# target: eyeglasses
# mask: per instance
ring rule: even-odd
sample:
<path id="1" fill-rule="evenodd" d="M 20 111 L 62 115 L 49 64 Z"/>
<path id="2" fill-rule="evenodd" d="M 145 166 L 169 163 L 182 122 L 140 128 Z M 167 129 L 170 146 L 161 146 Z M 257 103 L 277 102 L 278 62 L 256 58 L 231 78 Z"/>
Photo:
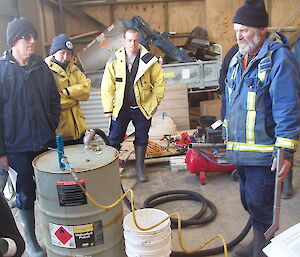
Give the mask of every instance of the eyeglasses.
<path id="1" fill-rule="evenodd" d="M 27 41 L 28 41 L 32 38 L 35 40 L 37 40 L 37 34 L 33 33 L 28 34 L 22 35 L 21 39 L 23 39 Z"/>

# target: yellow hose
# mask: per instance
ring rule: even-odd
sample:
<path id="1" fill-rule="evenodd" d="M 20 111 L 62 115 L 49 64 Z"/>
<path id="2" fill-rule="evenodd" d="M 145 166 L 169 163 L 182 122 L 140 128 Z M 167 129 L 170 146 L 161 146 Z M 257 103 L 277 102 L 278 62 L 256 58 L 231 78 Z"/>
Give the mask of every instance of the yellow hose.
<path id="1" fill-rule="evenodd" d="M 134 202 L 134 193 L 132 189 L 130 189 L 121 196 L 117 201 L 112 204 L 107 206 L 97 203 L 93 198 L 86 190 L 82 185 L 77 176 L 74 170 L 71 170 L 71 173 L 80 187 L 87 197 L 91 202 L 93 204 L 99 208 L 106 210 L 112 209 L 120 203 L 121 203 L 124 198 L 125 198 L 127 194 L 131 193 L 131 206 L 134 223 L 139 230 L 143 231 L 147 231 L 152 229 L 158 226 L 170 218 L 174 216 L 177 216 L 178 222 L 178 231 L 179 243 L 181 248 L 185 253 L 190 254 L 200 250 L 203 248 L 212 241 L 217 238 L 221 238 L 224 248 L 224 257 L 228 257 L 228 253 L 227 246 L 226 242 L 224 238 L 221 234 L 218 234 L 212 237 L 206 242 L 193 250 L 187 250 L 184 245 L 183 242 L 182 234 L 181 217 L 179 213 L 175 212 L 171 214 L 167 217 L 158 223 L 150 227 L 146 228 L 140 227 L 137 222 L 136 218 Z"/>

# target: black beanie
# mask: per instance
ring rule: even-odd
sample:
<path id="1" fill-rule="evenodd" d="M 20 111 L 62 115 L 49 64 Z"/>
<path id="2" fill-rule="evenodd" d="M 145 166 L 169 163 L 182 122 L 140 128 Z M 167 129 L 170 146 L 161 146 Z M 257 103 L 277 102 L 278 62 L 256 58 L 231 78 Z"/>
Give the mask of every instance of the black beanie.
<path id="1" fill-rule="evenodd" d="M 244 5 L 237 9 L 236 13 L 233 19 L 233 23 L 235 23 L 247 26 L 260 28 L 258 27 L 267 27 L 268 25 L 268 14 L 266 11 L 265 5 L 263 0 L 246 0 Z"/>
<path id="2" fill-rule="evenodd" d="M 73 47 L 73 45 L 70 40 L 68 36 L 65 34 L 61 34 L 53 38 L 52 43 L 50 49 L 50 56 L 58 51 L 63 49 L 72 51 Z"/>
<path id="3" fill-rule="evenodd" d="M 19 18 L 14 18 L 13 21 L 9 22 L 7 28 L 7 45 L 10 47 L 12 47 L 15 42 L 20 39 L 21 39 L 21 37 L 27 34 L 35 34 L 35 37 L 37 37 L 37 32 L 35 28 L 31 22 L 26 18 L 25 17 L 21 17 Z"/>

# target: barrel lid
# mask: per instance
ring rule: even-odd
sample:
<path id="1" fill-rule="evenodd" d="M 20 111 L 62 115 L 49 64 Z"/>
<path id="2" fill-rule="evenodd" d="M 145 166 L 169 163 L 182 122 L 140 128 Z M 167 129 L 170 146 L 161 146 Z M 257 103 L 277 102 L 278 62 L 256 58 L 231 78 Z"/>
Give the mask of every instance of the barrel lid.
<path id="1" fill-rule="evenodd" d="M 85 149 L 84 144 L 78 144 L 64 147 L 64 153 L 73 169 L 77 172 L 83 172 L 91 170 L 100 168 L 109 164 L 116 160 L 118 157 L 118 151 L 114 148 L 109 146 L 103 145 L 99 147 L 97 152 L 95 149 Z M 58 161 L 58 153 L 54 151 L 48 151 L 38 156 L 33 160 L 33 164 L 34 168 L 40 171 L 52 173 L 59 173 L 64 172 L 68 173 L 70 172 L 66 169 L 63 171 L 60 169 Z"/>

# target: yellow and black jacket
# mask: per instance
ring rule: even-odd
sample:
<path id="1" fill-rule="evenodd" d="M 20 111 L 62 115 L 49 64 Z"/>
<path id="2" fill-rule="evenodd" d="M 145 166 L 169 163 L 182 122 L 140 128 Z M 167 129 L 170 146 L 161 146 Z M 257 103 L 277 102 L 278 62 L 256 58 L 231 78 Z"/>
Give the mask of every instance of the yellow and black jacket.
<path id="1" fill-rule="evenodd" d="M 57 135 L 62 135 L 65 140 L 75 140 L 80 138 L 82 134 L 87 128 L 84 116 L 80 107 L 79 101 L 87 101 L 89 97 L 90 91 L 91 81 L 80 71 L 76 65 L 76 59 L 77 58 L 73 57 L 65 70 L 60 66 L 52 60 L 53 56 L 48 56 L 45 60 L 49 67 L 52 71 L 59 91 L 61 95 L 61 106 L 62 110 L 60 118 L 58 127 L 56 131 Z"/>
<path id="2" fill-rule="evenodd" d="M 155 112 L 164 95 L 165 85 L 162 68 L 157 62 L 157 58 L 140 45 L 140 56 L 138 70 L 134 82 L 134 91 L 136 102 L 144 116 L 149 120 Z M 106 116 L 117 118 L 124 101 L 124 97 L 126 81 L 126 56 L 124 46 L 115 52 L 115 54 L 107 62 L 101 85 L 101 96 L 103 109 Z"/>

